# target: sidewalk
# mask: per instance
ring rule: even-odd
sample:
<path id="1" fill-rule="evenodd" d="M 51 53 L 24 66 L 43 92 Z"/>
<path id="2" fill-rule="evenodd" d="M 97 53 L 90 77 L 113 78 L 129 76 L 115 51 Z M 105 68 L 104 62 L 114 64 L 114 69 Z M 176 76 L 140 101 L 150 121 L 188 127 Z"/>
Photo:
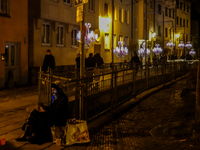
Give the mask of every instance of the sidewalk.
<path id="1" fill-rule="evenodd" d="M 180 145 L 181 141 L 177 141 L 174 147 L 174 142 L 166 139 L 149 136 L 149 131 L 153 129 L 156 125 L 160 125 L 161 121 L 159 120 L 166 120 L 171 118 L 169 117 L 166 118 L 167 114 L 162 113 L 174 108 L 168 108 L 166 104 L 168 100 L 162 101 L 162 97 L 160 97 L 160 100 L 155 100 L 155 97 L 148 99 L 148 95 L 149 96 L 170 85 L 178 81 L 171 81 L 167 83 L 151 89 L 142 93 L 135 98 L 130 100 L 114 110 L 115 114 L 109 112 L 103 115 L 97 119 L 89 123 L 88 124 L 90 135 L 91 142 L 86 144 L 73 145 L 69 147 L 63 146 L 58 146 L 54 144 L 50 143 L 46 143 L 42 145 L 34 145 L 27 142 L 16 142 L 14 139 L 22 133 L 21 128 L 24 121 L 28 114 L 26 113 L 25 109 L 30 106 L 33 107 L 37 102 L 37 88 L 32 87 L 24 89 L 16 90 L 16 92 L 12 91 L 3 91 L 5 92 L 0 91 L 0 96 L 5 95 L 6 92 L 13 92 L 8 96 L 3 98 L 0 102 L 0 115 L 0 138 L 6 138 L 7 142 L 5 146 L 0 146 L 0 150 L 10 150 L 19 149 L 28 150 L 32 149 L 37 150 L 43 149 L 44 150 L 71 150 L 75 149 L 79 150 L 92 149 L 112 149 L 116 150 L 135 149 L 143 150 L 154 149 L 176 149 L 178 150 L 177 143 Z M 158 143 L 162 141 L 164 139 L 164 145 L 160 147 Z M 163 105 L 165 109 L 159 114 L 157 114 L 162 107 Z M 30 94 L 29 91 L 36 91 Z M 153 120 L 150 119 L 152 115 L 153 115 Z M 178 80 L 182 79 L 184 77 L 177 79 Z M 118 119 L 116 119 L 120 116 L 123 116 Z M 177 101 L 176 104 L 180 104 Z M 161 118 L 156 118 L 159 116 Z M 190 148 L 195 148 L 191 146 Z M 4 105 L 6 106 L 4 109 Z"/>

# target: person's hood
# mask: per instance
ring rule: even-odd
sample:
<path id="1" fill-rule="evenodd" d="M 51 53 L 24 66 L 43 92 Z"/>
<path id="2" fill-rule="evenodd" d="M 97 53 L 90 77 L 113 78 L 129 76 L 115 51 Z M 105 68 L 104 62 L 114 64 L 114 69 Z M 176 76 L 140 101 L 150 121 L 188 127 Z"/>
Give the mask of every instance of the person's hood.
<path id="1" fill-rule="evenodd" d="M 52 84 L 51 87 L 56 89 L 57 90 L 57 94 L 59 94 L 63 93 L 62 89 L 55 84 Z"/>

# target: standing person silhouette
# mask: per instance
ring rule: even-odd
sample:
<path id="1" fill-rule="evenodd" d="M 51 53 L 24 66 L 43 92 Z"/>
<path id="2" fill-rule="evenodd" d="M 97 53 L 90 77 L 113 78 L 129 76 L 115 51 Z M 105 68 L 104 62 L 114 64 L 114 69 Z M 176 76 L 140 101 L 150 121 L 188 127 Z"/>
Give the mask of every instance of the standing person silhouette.
<path id="1" fill-rule="evenodd" d="M 44 70 L 45 74 L 48 70 L 48 66 L 49 68 L 50 69 L 54 69 L 55 67 L 55 61 L 54 57 L 51 53 L 50 48 L 49 50 L 48 48 L 47 53 L 44 58 L 42 69 L 43 72 Z"/>

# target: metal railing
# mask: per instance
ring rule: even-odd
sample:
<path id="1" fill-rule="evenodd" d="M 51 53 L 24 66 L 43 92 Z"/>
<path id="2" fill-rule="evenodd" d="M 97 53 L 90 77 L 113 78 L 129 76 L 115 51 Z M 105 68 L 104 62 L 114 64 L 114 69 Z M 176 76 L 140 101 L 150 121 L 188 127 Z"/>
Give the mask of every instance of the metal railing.
<path id="1" fill-rule="evenodd" d="M 47 105 L 49 105 L 51 98 L 51 84 L 56 83 L 59 87 L 63 89 L 64 93 L 68 96 L 69 100 L 70 111 L 72 115 L 71 117 L 75 117 L 80 119 L 84 119 L 89 121 L 108 111 L 113 109 L 119 105 L 127 101 L 136 96 L 142 92 L 148 89 L 159 85 L 164 83 L 175 79 L 178 77 L 185 75 L 192 69 L 197 67 L 198 63 L 199 62 L 195 62 L 189 65 L 187 62 L 168 62 L 163 64 L 148 66 L 140 66 L 136 72 L 137 67 L 130 67 L 126 65 L 115 65 L 113 70 L 105 67 L 102 69 L 96 68 L 98 67 L 86 69 L 84 78 L 78 79 L 78 70 L 74 70 L 76 73 L 77 78 L 72 78 L 72 79 L 64 77 L 52 75 L 51 70 L 49 73 L 45 73 L 40 70 L 38 79 L 39 95 L 38 102 Z"/>

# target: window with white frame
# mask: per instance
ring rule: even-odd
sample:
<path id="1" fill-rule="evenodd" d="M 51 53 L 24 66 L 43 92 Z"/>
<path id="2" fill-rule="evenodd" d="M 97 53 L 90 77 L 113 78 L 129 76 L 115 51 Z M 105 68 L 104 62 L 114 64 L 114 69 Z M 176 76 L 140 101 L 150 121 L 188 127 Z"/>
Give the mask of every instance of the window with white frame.
<path id="1" fill-rule="evenodd" d="M 93 11 L 94 13 L 94 0 L 88 0 L 88 9 L 89 11 Z"/>
<path id="2" fill-rule="evenodd" d="M 0 0 L 0 14 L 8 14 L 9 13 L 8 9 L 9 11 L 9 0 Z"/>
<path id="3" fill-rule="evenodd" d="M 125 15 L 124 19 L 126 20 L 124 20 L 126 24 L 129 24 L 129 11 L 125 10 Z"/>
<path id="4" fill-rule="evenodd" d="M 110 41 L 109 34 L 107 33 L 105 33 L 105 39 L 104 44 L 105 42 L 104 48 L 106 49 L 110 49 Z"/>
<path id="5" fill-rule="evenodd" d="M 58 25 L 57 30 L 57 46 L 64 46 L 64 27 L 62 25 Z"/>
<path id="6" fill-rule="evenodd" d="M 71 4 L 71 0 L 64 0 L 62 1 L 66 4 L 70 4 L 69 5 Z"/>
<path id="7" fill-rule="evenodd" d="M 51 34 L 51 27 L 50 23 L 43 23 L 42 28 L 42 36 L 41 43 L 44 45 L 50 45 L 50 44 L 51 40 L 50 42 Z"/>
<path id="8" fill-rule="evenodd" d="M 119 21 L 122 22 L 122 10 L 123 9 L 119 8 Z"/>
<path id="9" fill-rule="evenodd" d="M 76 37 L 77 33 L 77 29 L 75 28 L 73 28 L 71 34 L 71 46 L 73 46 L 77 47 L 78 45 L 78 43 Z"/>

